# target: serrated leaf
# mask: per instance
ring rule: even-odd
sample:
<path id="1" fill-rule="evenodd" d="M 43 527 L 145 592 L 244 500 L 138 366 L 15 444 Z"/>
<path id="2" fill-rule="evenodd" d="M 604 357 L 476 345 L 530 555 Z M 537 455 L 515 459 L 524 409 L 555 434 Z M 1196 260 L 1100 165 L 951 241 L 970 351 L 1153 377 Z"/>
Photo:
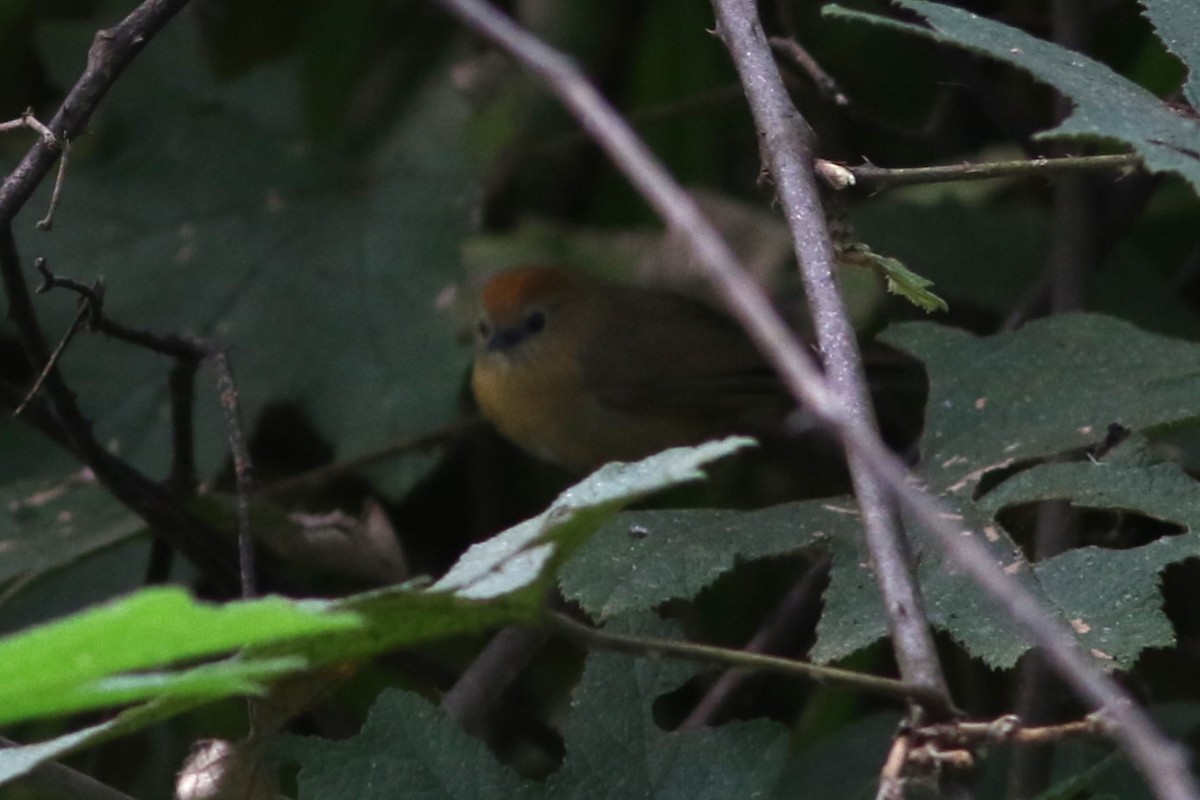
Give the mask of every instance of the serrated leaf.
<path id="1" fill-rule="evenodd" d="M 1144 8 L 1144 13 L 1154 26 L 1156 34 L 1170 52 L 1174 53 L 1183 63 L 1189 73 L 1183 87 L 1184 96 L 1194 109 L 1200 109 L 1200 6 L 1190 0 L 1138 0 Z"/>
<path id="2" fill-rule="evenodd" d="M 631 611 L 649 609 L 672 599 L 690 599 L 743 561 L 787 554 L 815 547 L 831 555 L 830 583 L 823 596 L 824 606 L 810 658 L 817 663 L 836 661 L 878 641 L 888 633 L 882 602 L 862 539 L 860 519 L 852 497 L 838 497 L 787 504 L 749 512 L 702 510 L 649 511 L 621 514 L 591 538 L 565 566 L 559 576 L 564 594 L 599 619 Z M 966 577 L 947 565 L 936 542 L 930 541 L 918 526 L 910 526 L 931 622 L 990 664 L 1009 667 L 1029 647 L 1026 640 Z M 987 529 L 984 542 L 996 559 L 1032 591 L 1042 596 L 1025 561 L 1009 538 L 978 515 L 976 529 Z M 972 526 L 964 519 L 964 531 Z"/>
<path id="3" fill-rule="evenodd" d="M 1163 611 L 1158 575 L 1164 566 L 1200 555 L 1200 486 L 1174 464 L 1139 466 L 1106 461 L 1040 465 L 1016 475 L 982 498 L 980 506 L 992 514 L 1009 505 L 1050 500 L 1067 500 L 1080 507 L 1131 511 L 1184 526 L 1185 531 L 1135 548 L 1116 550 L 1093 547 L 1075 549 L 1038 563 L 1033 567 L 1041 586 L 1075 630 L 1082 644 L 1103 660 L 1122 668 L 1130 668 L 1144 648 L 1172 646 L 1175 641 L 1173 627 Z"/>
<path id="4" fill-rule="evenodd" d="M 523 780 L 495 761 L 482 743 L 464 734 L 444 713 L 412 694 L 390 691 L 381 695 L 360 735 L 340 742 L 288 737 L 274 751 L 279 758 L 299 763 L 300 800 L 370 800 L 395 797 L 396 786 L 404 786 L 406 798 L 456 798 L 478 800 L 517 798 L 563 799 L 675 797 L 699 800 L 763 796 L 774 788 L 787 751 L 787 731 L 775 722 L 756 721 L 697 731 L 664 732 L 654 724 L 651 707 L 658 695 L 676 687 L 693 672 L 689 666 L 675 662 L 602 653 L 589 656 L 563 732 L 567 754 L 561 768 L 542 784 Z M 661 621 L 641 619 L 617 625 L 622 632 L 666 637 L 675 631 Z"/>
<path id="5" fill-rule="evenodd" d="M 650 706 L 657 696 L 678 686 L 694 671 L 688 664 L 606 653 L 590 654 L 582 678 L 572 698 L 571 714 L 563 730 L 567 751 L 562 768 L 546 781 L 547 798 L 601 798 L 620 800 L 625 798 L 676 797 L 697 800 L 763 796 L 776 784 L 787 750 L 787 732 L 776 723 L 761 720 L 693 731 L 664 732 L 654 724 Z M 675 627 L 653 618 L 640 617 L 611 624 L 615 630 L 650 637 L 671 637 Z"/>
<path id="6" fill-rule="evenodd" d="M 746 513 L 723 510 L 669 510 L 622 513 L 603 526 L 562 569 L 559 582 L 566 597 L 576 601 L 593 617 L 603 619 L 636 610 L 646 610 L 672 599 L 691 598 L 737 565 L 738 561 L 786 554 L 817 546 L 829 549 L 852 562 L 858 561 L 857 541 L 862 527 L 852 498 L 831 498 L 784 505 Z"/>
<path id="7" fill-rule="evenodd" d="M 534 786 L 495 760 L 482 741 L 468 735 L 441 710 L 412 692 L 389 689 L 382 693 L 370 711 L 360 733 L 344 741 L 330 741 L 314 737 L 287 736 L 272 745 L 271 756 L 301 765 L 297 779 L 300 800 L 392 800 L 401 788 L 407 800 L 511 798 L 528 797 Z"/>
<path id="8" fill-rule="evenodd" d="M 930 382 L 920 472 L 934 491 L 967 497 L 985 473 L 1024 460 L 1044 457 L 1101 442 L 1109 425 L 1115 422 L 1135 430 L 1195 419 L 1200 413 L 1200 346 L 1144 332 L 1130 324 L 1096 314 L 1060 315 L 1029 324 L 1018 331 L 984 338 L 930 323 L 911 323 L 890 327 L 881 338 L 925 362 Z"/>
<path id="9" fill-rule="evenodd" d="M 1171 171 L 1185 178 L 1200 192 L 1200 121 L 1170 108 L 1155 96 L 1092 58 L 1029 35 L 1023 31 L 960 9 L 921 0 L 896 0 L 897 4 L 922 16 L 931 27 L 927 28 L 833 6 L 826 8 L 830 16 L 869 22 L 985 54 L 1019 68 L 1057 89 L 1075 104 L 1072 113 L 1056 128 L 1037 134 L 1040 139 L 1082 138 L 1119 140 L 1132 146 L 1143 158 L 1146 168 L 1154 172 Z"/>
<path id="10" fill-rule="evenodd" d="M 223 654 L 243 646 L 326 634 L 358 626 L 359 620 L 351 613 L 331 612 L 327 604 L 313 601 L 295 602 L 276 597 L 216 606 L 197 603 L 185 592 L 176 588 L 146 589 L 125 598 L 0 640 L 0 723 L 122 703 L 169 693 L 189 683 L 200 693 L 211 698 L 218 683 L 236 694 L 249 685 L 244 679 L 304 666 L 299 660 L 255 665 L 210 665 L 191 675 L 181 674 L 179 686 L 164 685 L 157 677 L 128 678 L 122 683 L 113 679 L 131 672 L 170 665 L 183 660 Z"/>
<path id="11" fill-rule="evenodd" d="M 560 495 L 545 512 L 469 549 L 449 571 L 432 587 L 434 591 L 447 591 L 467 599 L 484 599 L 512 593 L 535 585 L 551 563 L 559 563 L 622 507 L 637 499 L 668 487 L 704 478 L 701 466 L 752 444 L 753 440 L 742 437 L 732 437 L 692 447 L 673 448 L 637 462 L 608 464 Z"/>
<path id="12" fill-rule="evenodd" d="M 901 296 L 928 313 L 935 311 L 948 311 L 947 303 L 927 288 L 933 285 L 932 281 L 910 270 L 897 259 L 880 255 L 861 243 L 855 243 L 841 253 L 838 258 L 849 263 L 873 269 L 885 278 L 888 292 Z"/>

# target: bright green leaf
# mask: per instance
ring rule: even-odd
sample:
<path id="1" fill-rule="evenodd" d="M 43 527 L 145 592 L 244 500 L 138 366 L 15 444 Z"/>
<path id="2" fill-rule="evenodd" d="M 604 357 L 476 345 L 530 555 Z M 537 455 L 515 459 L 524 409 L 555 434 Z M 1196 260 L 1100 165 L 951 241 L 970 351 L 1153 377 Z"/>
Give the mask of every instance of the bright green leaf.
<path id="1" fill-rule="evenodd" d="M 128 701 L 157 693 L 145 682 L 133 693 L 134 683 L 111 683 L 115 675 L 165 666 L 184 660 L 227 653 L 241 646 L 315 636 L 355 627 L 360 623 L 354 614 L 330 612 L 328 604 L 313 601 L 297 602 L 273 598 L 215 606 L 198 603 L 178 588 L 147 589 L 117 601 L 0 640 L 0 721 L 6 722 Z M 215 665 L 182 680 L 210 695 L 218 683 L 234 688 L 244 677 L 279 672 L 280 663 L 263 665 L 222 667 Z"/>

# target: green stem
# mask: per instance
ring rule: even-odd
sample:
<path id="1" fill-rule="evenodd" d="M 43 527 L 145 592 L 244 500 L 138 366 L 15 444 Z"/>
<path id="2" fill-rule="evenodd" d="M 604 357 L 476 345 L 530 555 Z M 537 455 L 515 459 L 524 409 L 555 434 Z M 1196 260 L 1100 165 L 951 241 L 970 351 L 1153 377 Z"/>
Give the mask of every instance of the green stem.
<path id="1" fill-rule="evenodd" d="M 919 704 L 931 701 L 937 694 L 928 689 L 901 681 L 833 667 L 827 667 L 775 656 L 689 642 L 615 633 L 581 624 L 563 613 L 549 612 L 544 616 L 550 626 L 565 637 L 584 646 L 649 657 L 681 659 L 747 670 L 773 672 L 826 685 L 849 688 Z"/>

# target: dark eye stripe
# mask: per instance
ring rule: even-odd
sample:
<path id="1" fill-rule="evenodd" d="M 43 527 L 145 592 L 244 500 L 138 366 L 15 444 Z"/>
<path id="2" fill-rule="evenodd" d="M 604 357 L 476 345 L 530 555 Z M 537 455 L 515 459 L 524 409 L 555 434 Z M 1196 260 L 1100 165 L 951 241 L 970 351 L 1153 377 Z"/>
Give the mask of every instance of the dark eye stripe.
<path id="1" fill-rule="evenodd" d="M 526 319 L 525 324 L 526 329 L 533 334 L 539 332 L 544 329 L 546 322 L 546 318 L 544 312 L 538 310 L 529 314 Z"/>

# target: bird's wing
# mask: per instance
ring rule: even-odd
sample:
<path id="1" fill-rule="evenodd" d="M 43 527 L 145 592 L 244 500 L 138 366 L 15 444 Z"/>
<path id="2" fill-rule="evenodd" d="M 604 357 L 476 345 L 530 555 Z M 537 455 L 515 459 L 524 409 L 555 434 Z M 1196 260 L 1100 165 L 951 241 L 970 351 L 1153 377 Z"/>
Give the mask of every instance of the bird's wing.
<path id="1" fill-rule="evenodd" d="M 701 419 L 725 416 L 731 421 L 772 418 L 781 419 L 794 406 L 775 374 L 740 327 L 730 319 L 699 302 L 671 294 L 657 292 L 633 291 L 615 297 L 622 307 L 602 333 L 582 356 L 583 376 L 588 387 L 604 404 L 627 413 Z"/>

